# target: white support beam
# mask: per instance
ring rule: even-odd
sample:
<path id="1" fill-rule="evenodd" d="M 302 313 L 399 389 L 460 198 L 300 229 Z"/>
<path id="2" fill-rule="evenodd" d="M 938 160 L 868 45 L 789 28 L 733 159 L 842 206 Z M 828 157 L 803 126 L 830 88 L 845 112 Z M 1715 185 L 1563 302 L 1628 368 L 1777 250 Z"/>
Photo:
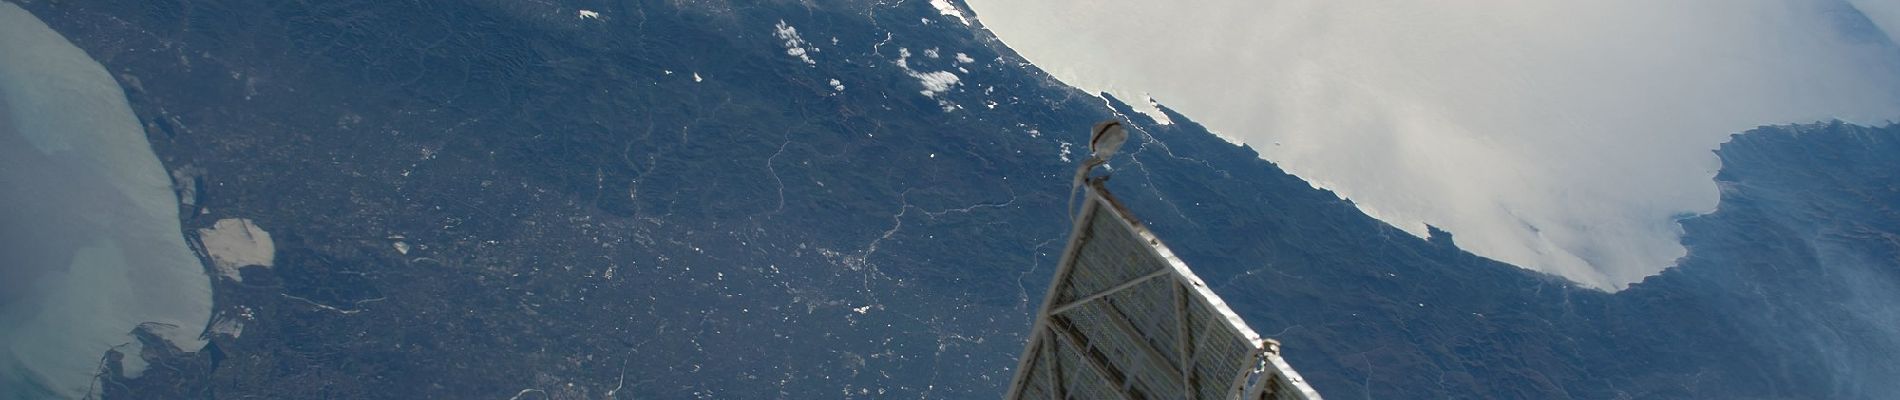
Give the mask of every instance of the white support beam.
<path id="1" fill-rule="evenodd" d="M 1132 279 L 1105 290 L 1085 296 L 1077 300 L 1056 307 L 1049 312 L 1050 315 L 1059 315 L 1092 301 L 1099 299 L 1130 288 L 1155 278 L 1171 274 L 1173 271 L 1167 268 L 1163 268 L 1146 275 Z"/>
<path id="2" fill-rule="evenodd" d="M 1035 334 L 1049 328 L 1048 323 L 1051 315 L 1049 306 L 1054 304 L 1073 270 L 1078 251 L 1089 238 L 1088 229 L 1102 203 L 1096 190 L 1091 186 L 1082 209 L 1078 214 L 1072 217 L 1071 239 L 1063 251 L 1052 279 L 1044 295 L 1043 305 L 1032 326 L 1029 343 L 1025 343 L 1025 350 L 1014 375 L 1007 400 L 1020 400 L 1031 359 L 1030 355 L 1045 335 Z M 1048 346 L 1056 346 L 1055 342 L 1051 341 L 1042 344 Z"/>

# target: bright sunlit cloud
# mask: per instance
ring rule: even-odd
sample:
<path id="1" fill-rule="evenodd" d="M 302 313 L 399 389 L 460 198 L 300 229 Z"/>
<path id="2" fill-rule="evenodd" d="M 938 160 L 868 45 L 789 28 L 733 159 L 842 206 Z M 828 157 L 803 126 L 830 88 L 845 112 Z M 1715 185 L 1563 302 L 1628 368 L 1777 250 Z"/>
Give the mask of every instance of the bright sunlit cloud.
<path id="1" fill-rule="evenodd" d="M 1460 246 L 1484 256 L 1563 276 L 1593 287 L 1617 290 L 1668 267 L 1684 254 L 1675 217 L 1714 210 L 1719 195 L 1711 178 L 1720 165 L 1710 152 L 1729 135 L 1760 125 L 1839 119 L 1872 124 L 1900 119 L 1900 55 L 1887 32 L 1900 28 L 1900 3 L 1793 0 L 1551 1 L 1205 0 L 1173 3 L 1141 0 L 1031 1 L 969 0 L 977 22 L 997 33 L 1005 43 L 1067 83 L 1127 99 L 1153 98 L 1203 123 L 1230 140 L 1249 144 L 1287 170 L 1355 201 L 1367 213 L 1421 236 L 1427 223 L 1455 233 Z"/>

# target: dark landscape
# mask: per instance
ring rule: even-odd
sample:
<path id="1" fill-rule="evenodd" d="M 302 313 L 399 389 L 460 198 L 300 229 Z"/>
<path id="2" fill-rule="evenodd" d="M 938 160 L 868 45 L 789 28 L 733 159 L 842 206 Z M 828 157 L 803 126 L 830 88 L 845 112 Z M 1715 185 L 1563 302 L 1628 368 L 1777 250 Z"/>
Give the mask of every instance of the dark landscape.
<path id="1" fill-rule="evenodd" d="M 940 14 L 926 2 L 544 1 L 311 1 L 67 0 L 19 2 L 116 73 L 161 159 L 197 200 L 179 211 L 187 234 L 226 218 L 249 218 L 276 238 L 276 264 L 243 269 L 243 280 L 215 279 L 214 320 L 242 321 L 240 335 L 208 333 L 211 345 L 196 353 L 172 351 L 150 334 L 144 355 L 155 366 L 135 379 L 104 370 L 103 398 L 973 398 L 1001 396 L 1069 227 L 1063 205 L 1074 164 L 1087 156 L 1087 127 L 1104 118 L 1126 118 L 1133 136 L 1112 166 L 1111 188 L 1260 333 L 1283 342 L 1287 360 L 1329 398 L 1889 398 L 1900 390 L 1900 239 L 1900 126 L 1868 127 L 1831 121 L 1764 127 L 1736 135 L 1720 147 L 1722 203 L 1715 213 L 1682 219 L 1689 254 L 1676 267 L 1612 295 L 1458 250 L 1454 231 L 1413 238 L 1167 109 L 1173 124 L 1158 124 L 1121 101 L 1064 87 L 981 30 Z M 937 92 L 920 75 L 953 72 L 960 80 Z M 788 52 L 782 27 L 796 28 L 799 52 Z"/>

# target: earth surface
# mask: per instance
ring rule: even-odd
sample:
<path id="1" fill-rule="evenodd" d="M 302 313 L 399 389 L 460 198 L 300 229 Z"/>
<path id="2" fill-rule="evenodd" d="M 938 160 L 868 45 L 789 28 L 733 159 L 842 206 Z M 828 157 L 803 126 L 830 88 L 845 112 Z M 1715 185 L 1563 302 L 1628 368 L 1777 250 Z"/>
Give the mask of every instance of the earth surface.
<path id="1" fill-rule="evenodd" d="M 1063 211 L 1073 164 L 1085 156 L 1088 126 L 1107 117 L 1130 121 L 1132 139 L 1113 163 L 1110 186 L 1257 331 L 1283 342 L 1286 359 L 1331 398 L 1889 398 L 1900 384 L 1900 240 L 1900 128 L 1821 122 L 1765 127 L 1735 135 L 1720 148 L 1722 201 L 1717 212 L 1682 219 L 1689 255 L 1669 270 L 1613 295 L 1469 254 L 1444 230 L 1421 239 L 1385 224 L 1171 110 L 1162 125 L 1117 99 L 1064 87 L 971 22 L 921 1 L 762 2 L 561 0 L 368 1 L 15 0 L 103 65 L 117 81 L 181 199 L 179 233 L 196 245 L 213 297 L 202 348 L 188 351 L 147 327 L 132 330 L 141 350 L 78 356 L 103 365 L 93 396 L 105 398 L 995 398 L 1002 394 L 1069 225 Z M 129 357 L 151 365 L 135 377 L 121 370 Z M 256 261 L 260 235 L 272 256 Z"/>

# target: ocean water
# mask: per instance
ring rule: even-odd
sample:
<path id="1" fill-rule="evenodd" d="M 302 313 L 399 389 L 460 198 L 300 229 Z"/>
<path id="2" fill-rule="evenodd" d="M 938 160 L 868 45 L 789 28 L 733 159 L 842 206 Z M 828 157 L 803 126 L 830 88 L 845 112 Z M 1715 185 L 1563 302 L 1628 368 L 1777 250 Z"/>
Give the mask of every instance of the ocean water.
<path id="1" fill-rule="evenodd" d="M 0 398 L 82 398 L 91 388 L 106 351 L 116 347 L 128 353 L 124 366 L 129 375 L 144 371 L 131 332 L 142 324 L 187 352 L 203 347 L 200 335 L 210 314 L 209 275 L 185 243 L 171 180 L 153 152 L 120 87 L 101 65 L 25 10 L 0 1 L 0 188 L 0 298 Z"/>

